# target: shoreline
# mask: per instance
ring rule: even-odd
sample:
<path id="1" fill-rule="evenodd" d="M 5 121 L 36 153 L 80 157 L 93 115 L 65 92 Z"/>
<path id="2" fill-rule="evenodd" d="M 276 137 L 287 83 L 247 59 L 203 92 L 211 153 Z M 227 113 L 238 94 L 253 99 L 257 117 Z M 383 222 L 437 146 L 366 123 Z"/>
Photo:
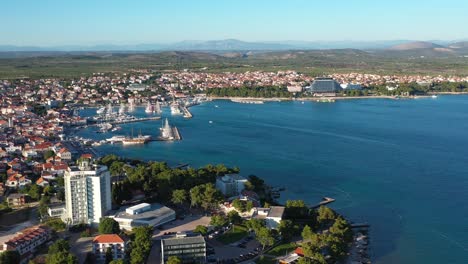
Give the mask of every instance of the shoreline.
<path id="1" fill-rule="evenodd" d="M 401 96 L 395 97 L 397 96 L 382 95 L 360 96 L 341 96 L 305 97 L 293 98 L 295 97 L 275 97 L 271 98 L 261 97 L 230 97 L 208 96 L 207 98 L 211 100 L 259 100 L 267 102 L 292 101 L 317 101 L 325 99 L 336 100 L 359 99 L 392 99 L 396 100 L 401 99 L 410 99 L 429 98 L 435 95 L 468 95 L 468 92 L 429 92 L 425 95 Z"/>

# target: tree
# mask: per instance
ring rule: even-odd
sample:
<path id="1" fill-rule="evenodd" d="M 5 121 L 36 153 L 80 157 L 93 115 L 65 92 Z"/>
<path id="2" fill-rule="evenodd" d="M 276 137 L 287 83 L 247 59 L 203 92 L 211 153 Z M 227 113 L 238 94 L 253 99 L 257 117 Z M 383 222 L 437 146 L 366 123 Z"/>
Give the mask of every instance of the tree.
<path id="1" fill-rule="evenodd" d="M 263 249 L 267 246 L 270 246 L 274 244 L 275 240 L 274 238 L 271 230 L 265 227 L 261 227 L 256 233 L 256 237 L 259 243 L 262 245 Z"/>
<path id="2" fill-rule="evenodd" d="M 237 210 L 240 212 L 244 212 L 245 210 L 245 206 L 243 202 L 238 199 L 236 199 L 232 201 L 232 206 Z"/>
<path id="3" fill-rule="evenodd" d="M 278 230 L 282 237 L 287 240 L 288 239 L 292 237 L 295 232 L 293 222 L 290 220 L 281 220 L 278 226 Z"/>
<path id="4" fill-rule="evenodd" d="M 166 262 L 168 264 L 182 264 L 182 259 L 176 256 L 170 256 Z"/>
<path id="5" fill-rule="evenodd" d="M 172 192 L 172 196 L 171 201 L 175 204 L 183 204 L 187 199 L 187 192 L 183 189 L 177 189 Z"/>
<path id="6" fill-rule="evenodd" d="M 20 254 L 15 250 L 9 250 L 2 253 L 0 253 L 0 263 L 2 263 L 9 264 L 9 263 L 13 264 L 20 263 Z"/>
<path id="7" fill-rule="evenodd" d="M 98 230 L 100 234 L 118 234 L 120 231 L 119 223 L 112 218 L 111 218 L 103 217 L 105 218 L 101 218 L 98 228 Z"/>
<path id="8" fill-rule="evenodd" d="M 252 201 L 247 201 L 246 203 L 245 210 L 246 212 L 250 212 L 253 208 L 254 206 Z"/>
<path id="9" fill-rule="evenodd" d="M 51 245 L 50 245 L 48 249 L 48 253 L 49 255 L 61 252 L 67 252 L 70 250 L 70 246 L 68 241 L 63 239 L 60 239 L 56 241 Z"/>
<path id="10" fill-rule="evenodd" d="M 131 264 L 137 264 L 144 263 L 150 252 L 152 243 L 151 241 L 152 233 L 152 228 L 145 226 L 141 226 L 134 229 L 134 235 L 135 233 L 134 240 L 132 246 L 132 250 L 130 254 Z"/>
<path id="11" fill-rule="evenodd" d="M 41 216 L 45 216 L 47 213 L 48 207 L 49 201 L 50 203 L 50 198 L 47 196 L 43 196 L 40 201 L 39 204 L 38 209 L 39 213 Z"/>
<path id="12" fill-rule="evenodd" d="M 41 197 L 42 189 L 42 187 L 38 185 L 34 184 L 29 188 L 28 194 L 32 199 L 37 200 Z"/>
<path id="13" fill-rule="evenodd" d="M 54 157 L 55 156 L 55 152 L 52 150 L 46 150 L 45 152 L 44 150 L 43 156 L 44 160 L 46 160 L 50 158 L 50 157 Z"/>
<path id="14" fill-rule="evenodd" d="M 108 264 L 125 264 L 124 260 L 122 259 L 116 259 L 118 260 L 113 260 Z"/>
<path id="15" fill-rule="evenodd" d="M 195 233 L 198 233 L 202 235 L 203 236 L 205 236 L 208 232 L 208 231 L 207 227 L 202 225 L 198 225 L 194 230 Z"/>
<path id="16" fill-rule="evenodd" d="M 203 189 L 202 185 L 198 185 L 189 190 L 191 191 L 190 192 L 191 206 L 196 206 L 194 207 L 201 205 L 201 204 L 203 200 L 203 192 L 202 194 Z"/>
<path id="17" fill-rule="evenodd" d="M 46 264 L 77 264 L 78 262 L 77 257 L 72 254 L 68 252 L 57 252 L 59 253 L 52 254 L 48 254 L 47 258 L 46 259 Z"/>
<path id="18" fill-rule="evenodd" d="M 302 218 L 306 218 L 309 214 L 309 208 L 308 208 L 303 200 L 287 200 L 285 208 L 285 212 L 288 218 L 297 219 Z"/>
<path id="19" fill-rule="evenodd" d="M 256 234 L 258 231 L 258 230 L 266 226 L 264 220 L 253 218 L 252 218 L 246 222 L 246 226 L 251 230 L 253 230 Z"/>
<path id="20" fill-rule="evenodd" d="M 303 229 L 302 233 L 301 234 L 301 235 L 304 241 L 305 240 L 310 240 L 312 236 L 313 233 L 311 229 L 307 224 Z"/>
<path id="21" fill-rule="evenodd" d="M 240 224 L 242 222 L 242 218 L 241 217 L 237 211 L 231 210 L 233 211 L 228 212 L 227 217 L 229 222 L 235 224 Z"/>
<path id="22" fill-rule="evenodd" d="M 215 215 L 211 217 L 211 219 L 210 224 L 216 227 L 221 227 L 227 225 L 227 219 L 223 216 L 219 215 Z"/>
<path id="23" fill-rule="evenodd" d="M 325 206 L 320 206 L 319 210 L 318 208 L 318 213 L 317 220 L 319 224 L 324 225 L 322 224 L 327 224 L 333 221 L 336 217 L 335 213 L 329 208 Z"/>
<path id="24" fill-rule="evenodd" d="M 311 259 L 306 257 L 301 257 L 303 258 L 299 258 L 297 264 L 313 264 L 312 260 Z"/>

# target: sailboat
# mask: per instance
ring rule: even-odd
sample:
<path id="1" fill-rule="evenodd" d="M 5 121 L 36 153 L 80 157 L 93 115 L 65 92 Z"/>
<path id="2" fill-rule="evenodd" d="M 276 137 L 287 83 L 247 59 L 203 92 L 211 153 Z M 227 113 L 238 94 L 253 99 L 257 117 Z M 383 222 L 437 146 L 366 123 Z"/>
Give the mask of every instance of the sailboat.
<path id="1" fill-rule="evenodd" d="M 147 113 L 153 113 L 154 111 L 154 106 L 150 103 L 152 102 L 148 101 L 145 111 Z"/>
<path id="2" fill-rule="evenodd" d="M 126 110 L 125 109 L 126 107 L 124 103 L 123 102 L 120 106 L 119 111 L 119 115 L 123 115 L 124 114 Z"/>
<path id="3" fill-rule="evenodd" d="M 161 107 L 159 101 L 157 101 L 154 109 L 154 112 L 158 114 L 161 114 Z"/>
<path id="4" fill-rule="evenodd" d="M 133 127 L 132 129 L 132 136 L 130 137 L 126 137 L 126 138 L 122 140 L 123 145 L 128 145 L 143 144 L 147 143 L 151 138 L 151 136 L 145 135 L 146 136 L 141 135 L 141 129 L 139 134 L 137 137 L 133 137 Z"/>

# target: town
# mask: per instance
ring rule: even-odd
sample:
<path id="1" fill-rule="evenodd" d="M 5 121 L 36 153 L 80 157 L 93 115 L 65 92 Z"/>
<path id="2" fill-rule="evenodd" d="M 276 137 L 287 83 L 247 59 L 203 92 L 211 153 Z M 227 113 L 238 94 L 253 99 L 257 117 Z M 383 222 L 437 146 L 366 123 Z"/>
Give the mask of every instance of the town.
<path id="1" fill-rule="evenodd" d="M 128 160 L 115 156 L 102 156 L 93 148 L 67 138 L 67 134 L 74 128 L 88 125 L 90 120 L 78 114 L 83 107 L 102 107 L 125 104 L 139 106 L 187 99 L 199 94 L 209 98 L 218 89 L 254 89 L 258 87 L 279 87 L 289 96 L 335 96 L 343 91 L 369 89 L 376 95 L 380 90 L 371 87 L 382 86 L 385 91 L 393 91 L 412 83 L 423 86 L 447 85 L 435 91 L 464 92 L 468 77 L 416 76 L 386 76 L 359 73 L 335 74 L 323 77 L 309 76 L 292 71 L 271 72 L 211 73 L 185 70 L 181 71 L 157 72 L 139 70 L 129 73 L 98 73 L 76 79 L 22 79 L 1 81 L 0 158 L 0 199 L 0 248 L 2 258 L 12 261 L 4 263 L 155 263 L 205 262 L 232 263 L 255 261 L 263 263 L 307 263 L 311 258 L 318 263 L 333 263 L 348 258 L 361 263 L 368 263 L 366 224 L 353 225 L 327 207 L 307 205 L 302 201 L 289 201 L 283 205 L 278 204 L 279 188 L 269 186 L 257 177 L 243 177 L 237 169 L 230 169 L 221 165 L 201 168 L 169 168 L 166 163 Z M 166 134 L 171 129 L 166 121 Z"/>

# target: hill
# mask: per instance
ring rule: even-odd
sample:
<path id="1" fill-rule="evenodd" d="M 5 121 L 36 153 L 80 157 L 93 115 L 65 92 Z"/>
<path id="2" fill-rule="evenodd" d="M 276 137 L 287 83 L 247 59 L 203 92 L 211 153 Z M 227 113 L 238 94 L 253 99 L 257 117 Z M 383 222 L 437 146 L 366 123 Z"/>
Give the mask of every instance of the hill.
<path id="1" fill-rule="evenodd" d="M 401 51 L 408 50 L 423 49 L 427 49 L 444 48 L 444 46 L 436 44 L 431 42 L 419 41 L 415 41 L 413 42 L 409 42 L 396 45 L 389 48 L 389 50 L 397 50 Z"/>

